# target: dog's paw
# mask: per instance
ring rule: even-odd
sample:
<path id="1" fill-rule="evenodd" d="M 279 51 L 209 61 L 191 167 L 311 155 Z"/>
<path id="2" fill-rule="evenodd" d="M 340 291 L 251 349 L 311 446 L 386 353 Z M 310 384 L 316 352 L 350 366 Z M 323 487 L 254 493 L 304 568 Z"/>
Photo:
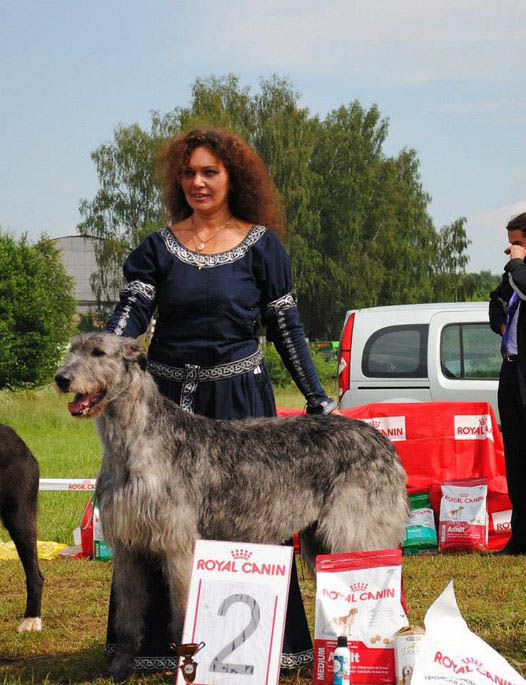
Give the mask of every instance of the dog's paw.
<path id="1" fill-rule="evenodd" d="M 132 673 L 133 655 L 127 652 L 125 653 L 117 653 L 113 659 L 110 666 L 110 676 L 115 683 L 125 682 Z"/>
<path id="2" fill-rule="evenodd" d="M 26 617 L 18 627 L 16 632 L 37 632 L 41 631 L 42 627 L 42 621 L 40 617 Z"/>

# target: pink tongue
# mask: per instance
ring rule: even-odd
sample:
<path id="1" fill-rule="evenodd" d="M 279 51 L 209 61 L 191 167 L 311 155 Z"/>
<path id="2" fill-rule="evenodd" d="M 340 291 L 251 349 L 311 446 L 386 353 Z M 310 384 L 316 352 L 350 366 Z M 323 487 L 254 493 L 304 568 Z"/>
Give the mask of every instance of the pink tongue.
<path id="1" fill-rule="evenodd" d="M 68 404 L 68 410 L 72 413 L 81 413 L 85 409 L 89 407 L 90 401 L 90 395 L 88 394 L 82 395 L 78 394 L 72 402 Z"/>

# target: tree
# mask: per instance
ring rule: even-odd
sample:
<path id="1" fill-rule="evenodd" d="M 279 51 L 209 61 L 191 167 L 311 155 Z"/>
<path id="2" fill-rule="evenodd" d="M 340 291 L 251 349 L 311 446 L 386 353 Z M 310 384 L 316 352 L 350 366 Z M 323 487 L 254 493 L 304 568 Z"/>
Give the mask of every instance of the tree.
<path id="1" fill-rule="evenodd" d="M 343 314 L 348 308 L 468 297 L 472 282 L 465 275 L 467 241 L 461 218 L 438 233 L 427 211 L 430 198 L 422 187 L 416 151 L 403 148 L 397 156 L 387 157 L 382 150 L 388 133 L 388 122 L 374 105 L 367 110 L 357 101 L 339 107 L 321 119 L 299 105 L 299 94 L 288 79 L 277 77 L 261 80 L 259 92 L 252 94 L 249 88 L 241 88 L 238 77 L 232 75 L 195 80 L 190 104 L 165 114 L 153 113 L 149 132 L 136 125 L 116 127 L 113 142 L 100 146 L 93 154 L 101 186 L 93 201 L 83 200 L 79 209 L 84 219 L 79 226 L 80 233 L 104 238 L 98 256 L 99 272 L 93 285 L 101 300 L 121 286 L 121 262 L 145 234 L 163 224 L 160 192 L 154 177 L 154 158 L 161 138 L 198 125 L 224 126 L 235 130 L 253 144 L 269 168 L 282 197 L 288 225 L 287 245 L 293 266 L 295 293 L 309 338 L 335 337 L 339 331 Z"/>
<path id="2" fill-rule="evenodd" d="M 130 126 L 118 126 L 114 132 L 113 144 L 103 144 L 90 155 L 95 163 L 100 187 L 92 201 L 81 199 L 79 210 L 83 220 L 78 227 L 80 234 L 104 239 L 95 242 L 96 257 L 99 268 L 91 282 L 92 288 L 99 302 L 112 301 L 122 285 L 122 265 L 126 256 L 148 233 L 163 225 L 163 215 L 160 190 L 154 176 L 155 160 L 159 142 L 173 132 L 172 117 L 162 118 L 153 112 L 150 132 L 143 131 L 136 123 Z"/>
<path id="3" fill-rule="evenodd" d="M 371 213 L 371 231 L 377 226 L 378 234 L 377 240 L 382 244 L 377 256 L 383 267 L 384 276 L 382 281 L 377 303 L 382 306 L 394 303 L 410 303 L 427 302 L 433 299 L 432 275 L 433 271 L 433 262 L 436 252 L 436 233 L 427 209 L 430 198 L 422 187 L 419 171 L 419 163 L 414 150 L 404 149 L 396 157 L 385 159 L 381 164 L 381 170 L 374 202 Z"/>
<path id="4" fill-rule="evenodd" d="M 473 286 L 473 281 L 466 276 L 465 270 L 468 260 L 465 251 L 470 242 L 467 238 L 464 227 L 466 220 L 463 216 L 448 225 L 444 226 L 439 232 L 434 267 L 435 274 L 433 283 L 434 297 L 435 301 L 443 302 L 465 300 L 469 299 Z"/>
<path id="5" fill-rule="evenodd" d="M 489 294 L 499 285 L 501 278 L 499 275 L 493 274 L 488 270 L 482 270 L 477 273 L 473 272 L 466 274 L 466 279 L 470 284 L 468 299 L 474 301 L 489 301 Z"/>
<path id="6" fill-rule="evenodd" d="M 72 322 L 75 310 L 75 300 L 73 296 L 73 279 L 66 274 L 59 254 L 52 242 L 44 236 L 32 246 L 25 235 L 18 239 L 0 229 L 0 330 L 0 387 L 34 386 L 50 381 L 60 361 L 64 346 L 73 332 Z"/>
<path id="7" fill-rule="evenodd" d="M 229 128 L 236 131 L 242 136 L 252 142 L 256 126 L 254 101 L 249 88 L 241 88 L 237 76 L 230 74 L 221 78 L 213 76 L 203 79 L 197 78 L 192 87 L 192 101 L 190 107 L 184 108 L 179 107 L 174 110 L 171 120 L 177 129 L 186 129 L 203 125 Z"/>
<path id="8" fill-rule="evenodd" d="M 300 307 L 303 301 L 310 301 L 319 294 L 320 274 L 323 269 L 323 256 L 320 250 L 321 229 L 320 212 L 314 201 L 316 190 L 322 180 L 312 165 L 314 152 L 320 129 L 320 123 L 317 118 L 310 117 L 308 109 L 298 107 L 299 94 L 289 81 L 275 76 L 269 80 L 262 80 L 260 93 L 253 97 L 256 123 L 252 141 L 256 149 L 266 163 L 283 200 L 288 232 L 285 239 L 290 253 L 293 268 L 295 291 Z"/>
<path id="9" fill-rule="evenodd" d="M 419 173 L 419 164 L 414 150 L 402 150 L 397 157 L 386 157 L 382 150 L 388 131 L 388 121 L 382 118 L 376 105 L 366 110 L 356 101 L 330 113 L 321 124 L 321 133 L 313 157 L 313 165 L 321 179 L 315 201 L 320 210 L 323 237 L 321 250 L 324 256 L 324 270 L 327 282 L 323 300 L 312 301 L 308 307 L 309 327 L 316 337 L 332 337 L 338 334 L 341 323 L 341 312 L 349 308 L 408 302 L 430 301 L 431 297 L 431 263 L 435 253 L 436 232 L 426 209 L 430 198 L 422 189 Z"/>

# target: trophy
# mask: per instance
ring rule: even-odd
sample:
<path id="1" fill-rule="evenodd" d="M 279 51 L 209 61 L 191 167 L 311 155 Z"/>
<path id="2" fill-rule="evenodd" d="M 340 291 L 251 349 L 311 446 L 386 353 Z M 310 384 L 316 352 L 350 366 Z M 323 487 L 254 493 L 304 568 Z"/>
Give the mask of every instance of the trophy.
<path id="1" fill-rule="evenodd" d="M 198 643 L 186 643 L 178 645 L 174 643 L 170 646 L 176 653 L 178 657 L 183 658 L 183 663 L 178 667 L 181 669 L 185 682 L 192 683 L 195 679 L 196 676 L 197 662 L 192 659 L 205 645 L 205 641 Z"/>

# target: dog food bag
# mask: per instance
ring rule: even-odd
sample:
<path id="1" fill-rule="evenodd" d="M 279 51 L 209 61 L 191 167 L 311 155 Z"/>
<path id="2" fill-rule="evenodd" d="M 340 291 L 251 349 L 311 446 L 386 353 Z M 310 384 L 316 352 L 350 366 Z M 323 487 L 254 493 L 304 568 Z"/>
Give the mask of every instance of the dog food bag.
<path id="1" fill-rule="evenodd" d="M 102 527 L 100 519 L 100 511 L 96 500 L 94 500 L 93 515 L 93 560 L 106 561 L 112 560 L 112 553 L 111 549 L 105 541 L 103 535 Z"/>
<path id="2" fill-rule="evenodd" d="M 80 531 L 82 551 L 82 556 L 89 559 L 93 559 L 93 502 L 94 498 L 92 495 L 86 503 L 81 519 L 80 526 Z"/>
<path id="3" fill-rule="evenodd" d="M 469 480 L 444 482 L 441 486 L 441 498 L 439 524 L 439 551 L 467 550 L 483 550 L 487 548 L 488 534 L 488 519 L 486 503 L 487 495 L 487 480 L 483 478 Z"/>
<path id="4" fill-rule="evenodd" d="M 409 494 L 410 515 L 406 527 L 405 539 L 402 544 L 403 554 L 435 553 L 438 545 L 434 514 L 430 504 L 428 493 Z"/>
<path id="5" fill-rule="evenodd" d="M 416 656 L 420 650 L 425 630 L 418 626 L 409 625 L 399 630 L 394 636 L 395 654 L 396 685 L 410 685 Z"/>
<path id="6" fill-rule="evenodd" d="M 402 550 L 386 550 L 352 554 L 330 555 L 319 555 L 316 561 L 316 608 L 313 683 L 320 685 L 331 685 L 333 680 L 332 657 L 339 636 L 346 636 L 351 656 L 351 683 L 395 683 L 394 646 L 393 637 L 398 630 L 408 624 L 402 588 Z"/>
<path id="7" fill-rule="evenodd" d="M 524 685 L 526 682 L 502 656 L 469 629 L 458 608 L 455 597 L 452 581 L 428 610 L 425 619 L 426 633 L 422 640 L 419 652 L 416 655 L 411 685 L 429 685 L 433 683 L 437 685 Z"/>

